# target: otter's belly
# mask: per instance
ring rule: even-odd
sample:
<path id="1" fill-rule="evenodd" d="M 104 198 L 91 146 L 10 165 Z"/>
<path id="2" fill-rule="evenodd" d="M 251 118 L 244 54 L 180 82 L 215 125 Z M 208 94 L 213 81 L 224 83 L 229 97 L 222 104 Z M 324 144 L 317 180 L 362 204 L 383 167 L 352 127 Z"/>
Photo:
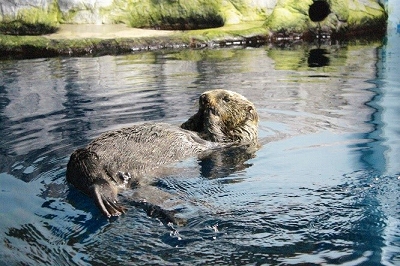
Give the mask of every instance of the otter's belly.
<path id="1" fill-rule="evenodd" d="M 106 133 L 102 135 L 90 143 L 87 148 L 91 152 L 96 153 L 108 174 L 114 174 L 120 171 L 134 174 L 138 171 L 144 171 L 148 172 L 157 167 L 182 160 L 191 156 L 196 156 L 211 149 L 218 147 L 219 144 L 203 140 L 194 132 L 182 129 L 180 127 L 164 123 L 146 123 Z"/>

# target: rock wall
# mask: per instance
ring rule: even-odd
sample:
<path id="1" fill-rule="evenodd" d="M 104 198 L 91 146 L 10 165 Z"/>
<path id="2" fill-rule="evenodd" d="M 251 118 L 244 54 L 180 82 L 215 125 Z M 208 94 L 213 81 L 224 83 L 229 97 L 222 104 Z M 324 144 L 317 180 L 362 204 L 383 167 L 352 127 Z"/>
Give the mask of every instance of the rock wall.
<path id="1" fill-rule="evenodd" d="M 166 17 L 173 15 L 178 18 L 194 14 L 201 16 L 205 11 L 217 14 L 222 17 L 225 23 L 237 23 L 243 20 L 265 19 L 266 16 L 271 13 L 278 0 L 219 0 L 215 1 L 211 0 L 156 0 L 2 0 L 0 3 L 0 20 L 21 19 L 29 21 L 40 18 L 34 14 L 48 14 L 40 20 L 52 21 L 56 21 L 60 23 L 78 23 L 101 24 L 116 23 L 121 22 L 129 24 L 133 24 L 140 20 L 151 20 L 161 16 Z M 29 18 L 29 16 L 34 16 L 34 18 Z"/>
<path id="2" fill-rule="evenodd" d="M 186 0 L 1 0 L 0 5 L 0 23 L 16 20 L 32 23 L 57 24 L 61 23 L 92 24 L 102 24 L 123 23 L 135 27 L 185 29 L 213 27 L 253 20 L 266 20 L 265 25 L 273 31 L 301 31 L 318 26 L 308 18 L 308 9 L 314 0 Z M 332 12 L 321 25 L 327 28 L 337 30 L 343 27 L 348 27 L 373 24 L 374 22 L 386 20 L 387 16 L 383 5 L 377 0 L 325 0 L 330 4 Z"/>
<path id="3" fill-rule="evenodd" d="M 320 24 L 322 29 L 329 30 L 339 31 L 343 29 L 353 29 L 361 27 L 372 27 L 376 25 L 385 24 L 387 19 L 387 15 L 384 6 L 379 1 L 373 0 L 325 0 L 329 3 L 331 12 Z M 300 1 L 294 0 L 278 0 L 278 2 L 272 13 L 268 18 L 266 24 L 271 30 L 275 31 L 302 32 L 308 29 L 317 27 L 319 22 L 312 22 L 308 16 L 308 11 L 309 7 L 313 2 L 313 0 L 304 0 Z"/>
<path id="4" fill-rule="evenodd" d="M 0 4 L 0 20 L 9 20 L 18 19 L 30 22 L 78 23 L 100 24 L 107 23 L 111 23 L 109 15 L 102 12 L 102 9 L 113 5 L 114 0 L 2 0 Z"/>

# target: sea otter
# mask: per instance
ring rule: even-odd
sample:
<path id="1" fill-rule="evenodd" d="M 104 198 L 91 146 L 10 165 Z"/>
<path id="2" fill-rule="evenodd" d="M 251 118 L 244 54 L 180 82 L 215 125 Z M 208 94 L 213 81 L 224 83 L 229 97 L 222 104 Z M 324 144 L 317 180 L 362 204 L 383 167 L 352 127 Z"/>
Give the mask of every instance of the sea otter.
<path id="1" fill-rule="evenodd" d="M 118 190 L 130 184 L 137 187 L 144 187 L 148 194 L 155 193 L 149 185 L 152 178 L 162 176 L 162 168 L 193 156 L 204 157 L 219 149 L 226 149 L 230 147 L 247 145 L 256 147 L 258 139 L 258 116 L 254 105 L 243 96 L 232 91 L 219 89 L 205 92 L 199 97 L 199 111 L 180 126 L 171 125 L 166 123 L 145 123 L 105 133 L 89 143 L 87 147 L 79 149 L 72 153 L 67 166 L 66 177 L 67 181 L 80 190 L 94 199 L 96 204 L 106 217 L 118 216 L 125 212 L 126 208 L 120 205 L 117 200 Z"/>

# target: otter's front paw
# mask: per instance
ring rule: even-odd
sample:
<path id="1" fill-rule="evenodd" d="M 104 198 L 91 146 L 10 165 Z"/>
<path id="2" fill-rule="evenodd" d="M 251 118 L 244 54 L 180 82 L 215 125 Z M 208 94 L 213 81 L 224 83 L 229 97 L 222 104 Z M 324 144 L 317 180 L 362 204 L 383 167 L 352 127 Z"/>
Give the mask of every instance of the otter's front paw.
<path id="1" fill-rule="evenodd" d="M 101 182 L 93 185 L 92 188 L 92 196 L 96 204 L 102 212 L 102 213 L 108 217 L 115 216 L 119 216 L 126 212 L 126 208 L 119 204 L 117 200 L 117 192 L 116 188 L 112 185 L 106 182 Z"/>
<path id="2" fill-rule="evenodd" d="M 128 172 L 123 172 L 119 171 L 118 173 L 118 177 L 123 181 L 123 185 L 129 184 L 127 183 L 129 182 L 131 178 L 131 174 Z"/>

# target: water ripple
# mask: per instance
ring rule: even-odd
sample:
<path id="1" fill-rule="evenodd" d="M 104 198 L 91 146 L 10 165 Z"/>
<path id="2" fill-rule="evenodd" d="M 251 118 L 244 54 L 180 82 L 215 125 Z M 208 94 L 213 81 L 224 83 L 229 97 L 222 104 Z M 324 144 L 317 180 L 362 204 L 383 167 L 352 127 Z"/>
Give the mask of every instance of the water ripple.
<path id="1" fill-rule="evenodd" d="M 0 194 L 1 204 L 0 235 L 4 244 L 1 253 L 0 264 L 87 265 L 119 264 L 206 265 L 268 264 L 277 265 L 364 264 L 395 263 L 399 261 L 399 172 L 396 156 L 398 94 L 394 89 L 399 81 L 382 79 L 379 57 L 386 58 L 382 49 L 372 45 L 343 47 L 335 45 L 327 48 L 329 65 L 318 68 L 308 67 L 307 57 L 312 47 L 241 49 L 192 50 L 85 58 L 61 58 L 5 61 L 0 63 Z M 199 93 L 216 88 L 225 88 L 239 92 L 255 103 L 260 117 L 260 136 L 263 146 L 254 153 L 239 149 L 228 149 L 199 160 L 194 159 L 175 165 L 169 175 L 151 184 L 164 193 L 169 193 L 181 203 L 171 207 L 178 216 L 188 220 L 186 226 L 176 226 L 147 215 L 146 211 L 129 202 L 131 190 L 122 192 L 120 198 L 129 211 L 119 218 L 108 220 L 100 212 L 89 197 L 70 187 L 65 181 L 65 166 L 72 151 L 84 145 L 104 131 L 146 121 L 160 121 L 179 124 L 196 111 Z"/>

